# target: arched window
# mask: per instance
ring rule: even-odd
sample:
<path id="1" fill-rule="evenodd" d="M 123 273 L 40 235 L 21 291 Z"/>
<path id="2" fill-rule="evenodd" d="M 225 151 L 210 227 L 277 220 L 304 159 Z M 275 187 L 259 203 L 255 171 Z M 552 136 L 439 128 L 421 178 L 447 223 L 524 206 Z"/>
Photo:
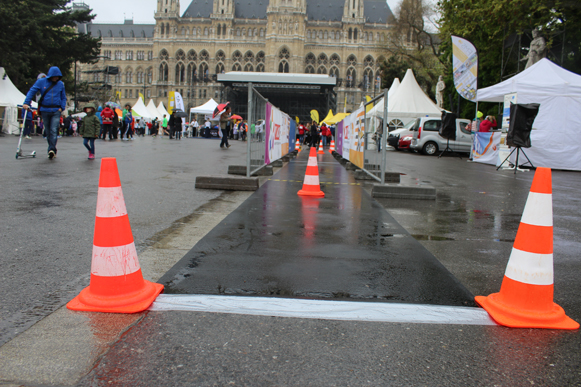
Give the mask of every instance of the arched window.
<path id="1" fill-rule="evenodd" d="M 244 71 L 248 72 L 252 72 L 253 70 L 253 65 L 251 63 L 247 63 L 244 68 Z"/>
<path id="2" fill-rule="evenodd" d="M 313 53 L 309 53 L 305 58 L 305 64 L 310 65 L 308 64 L 314 65 L 316 63 L 316 59 L 314 54 Z"/>
<path id="3" fill-rule="evenodd" d="M 346 79 L 347 83 L 347 87 L 351 88 L 356 86 L 356 70 L 352 67 L 350 67 L 347 71 L 347 75 Z"/>
<path id="4" fill-rule="evenodd" d="M 373 81 L 373 70 L 370 68 L 366 68 L 364 71 L 363 81 L 363 85 L 362 85 L 364 90 L 367 90 L 372 87 Z"/>
<path id="5" fill-rule="evenodd" d="M 197 36 L 197 31 L 196 27 L 193 27 L 192 30 L 192 36 Z"/>
<path id="6" fill-rule="evenodd" d="M 201 61 L 206 61 L 206 63 L 209 59 L 209 54 L 206 50 L 202 50 L 199 55 L 200 62 Z"/>
<path id="7" fill-rule="evenodd" d="M 204 27 L 204 36 L 208 36 L 209 32 L 207 27 Z"/>
<path id="8" fill-rule="evenodd" d="M 240 28 L 237 28 L 236 31 L 236 36 L 240 36 Z"/>
<path id="9" fill-rule="evenodd" d="M 180 61 L 184 61 L 186 58 L 185 54 L 183 50 L 179 49 L 176 53 L 176 60 Z"/>
<path id="10" fill-rule="evenodd" d="M 349 28 L 348 33 L 348 39 L 351 40 L 353 35 L 353 31 L 352 28 Z"/>
<path id="11" fill-rule="evenodd" d="M 175 82 L 179 84 L 184 83 L 185 81 L 185 67 L 183 63 L 182 62 L 178 62 L 180 63 L 176 64 L 175 71 Z"/>
<path id="12" fill-rule="evenodd" d="M 320 65 L 327 65 L 328 60 L 326 54 L 322 53 L 318 56 L 317 64 Z"/>
<path id="13" fill-rule="evenodd" d="M 197 55 L 195 50 L 190 50 L 189 52 L 188 50 L 187 60 L 189 61 L 193 61 L 197 60 Z"/>
<path id="14" fill-rule="evenodd" d="M 160 52 L 159 57 L 159 59 L 163 61 L 164 60 L 168 60 L 169 56 L 168 52 L 164 49 Z"/>
<path id="15" fill-rule="evenodd" d="M 198 77 L 202 79 L 206 82 L 209 80 L 208 77 L 209 73 L 208 69 L 208 65 L 205 63 L 201 63 L 199 66 L 199 75 Z"/>
<path id="16" fill-rule="evenodd" d="M 264 37 L 264 30 L 265 29 L 261 28 L 259 33 L 260 37 Z"/>
<path id="17" fill-rule="evenodd" d="M 184 36 L 185 36 L 185 27 L 182 27 L 181 30 L 181 35 Z"/>
<path id="18" fill-rule="evenodd" d="M 260 63 L 260 65 L 259 63 L 256 69 L 256 72 L 264 72 L 265 70 L 264 64 Z"/>
<path id="19" fill-rule="evenodd" d="M 159 81 L 166 82 L 168 81 L 168 67 L 167 63 L 163 62 L 160 64 L 159 75 Z"/>
<path id="20" fill-rule="evenodd" d="M 125 73 L 126 75 L 125 83 L 129 84 L 133 83 L 133 74 L 131 69 L 127 69 Z"/>
<path id="21" fill-rule="evenodd" d="M 222 32 L 224 36 L 227 36 L 227 29 L 226 24 L 223 24 L 222 27 Z"/>
<path id="22" fill-rule="evenodd" d="M 287 48 L 282 48 L 279 52 L 279 73 L 289 73 L 289 65 L 290 53 Z"/>
<path id="23" fill-rule="evenodd" d="M 146 80 L 148 84 L 152 84 L 153 80 L 153 68 L 151 67 L 150 66 L 147 70 L 146 76 Z"/>
<path id="24" fill-rule="evenodd" d="M 241 67 L 240 63 L 234 63 L 234 65 L 232 67 L 232 71 L 242 71 L 242 67 Z"/>
<path id="25" fill-rule="evenodd" d="M 242 58 L 242 55 L 240 51 L 236 50 L 233 54 L 232 57 L 233 62 L 241 62 Z"/>
<path id="26" fill-rule="evenodd" d="M 222 63 L 218 63 L 216 66 L 216 74 L 220 74 L 225 72 L 224 64 Z"/>
<path id="27" fill-rule="evenodd" d="M 327 72 L 326 68 L 323 66 L 319 66 L 319 68 L 317 70 L 317 74 L 326 74 Z"/>
<path id="28" fill-rule="evenodd" d="M 109 30 L 108 33 L 108 37 L 113 37 L 113 35 L 112 30 Z"/>
<path id="29" fill-rule="evenodd" d="M 261 51 L 257 53 L 256 58 L 256 62 L 259 63 L 264 63 L 265 61 L 265 53 L 262 51 Z"/>
<path id="30" fill-rule="evenodd" d="M 351 66 L 355 66 L 357 64 L 357 60 L 355 56 L 352 53 L 347 59 L 347 64 Z"/>
<path id="31" fill-rule="evenodd" d="M 165 33 L 165 26 L 162 22 L 161 27 L 161 35 L 164 35 Z"/>
<path id="32" fill-rule="evenodd" d="M 244 55 L 244 62 L 249 63 L 253 63 L 254 61 L 254 55 L 252 51 L 247 51 Z"/>
<path id="33" fill-rule="evenodd" d="M 221 25 L 218 25 L 217 30 L 217 36 L 221 36 Z"/>
<path id="34" fill-rule="evenodd" d="M 169 23 L 166 23 L 166 34 L 169 35 L 170 33 L 170 28 Z"/>
<path id="35" fill-rule="evenodd" d="M 336 67 L 332 67 L 329 73 L 330 76 L 335 78 L 339 78 L 339 69 Z"/>
<path id="36" fill-rule="evenodd" d="M 224 62 L 225 60 L 225 55 L 223 51 L 221 50 L 219 50 L 216 54 L 216 61 L 220 62 Z"/>
<path id="37" fill-rule="evenodd" d="M 196 71 L 197 67 L 195 63 L 194 62 L 190 62 L 188 65 L 187 69 L 188 79 L 188 83 L 194 83 L 197 79 L 197 73 Z"/>
<path id="38" fill-rule="evenodd" d="M 354 30 L 354 41 L 357 41 L 358 37 L 358 30 L 356 27 Z"/>
<path id="39" fill-rule="evenodd" d="M 313 66 L 312 65 L 308 65 L 307 67 L 306 65 L 305 72 L 307 74 L 314 74 L 315 72 L 315 70 Z"/>

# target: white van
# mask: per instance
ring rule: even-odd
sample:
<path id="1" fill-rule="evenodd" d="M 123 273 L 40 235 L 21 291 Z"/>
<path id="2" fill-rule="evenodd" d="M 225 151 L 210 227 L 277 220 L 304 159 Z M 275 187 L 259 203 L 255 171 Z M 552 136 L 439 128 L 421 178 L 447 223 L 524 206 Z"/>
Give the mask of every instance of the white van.
<path id="1" fill-rule="evenodd" d="M 441 122 L 441 118 L 425 117 L 421 117 L 416 120 L 412 129 L 413 137 L 410 148 L 419 151 L 427 155 L 434 155 L 446 148 L 447 140 L 439 135 L 439 131 Z M 453 151 L 458 152 L 469 153 L 471 148 L 472 140 L 472 134 L 469 129 L 470 120 L 464 119 L 456 119 L 456 140 L 449 140 L 449 146 Z"/>

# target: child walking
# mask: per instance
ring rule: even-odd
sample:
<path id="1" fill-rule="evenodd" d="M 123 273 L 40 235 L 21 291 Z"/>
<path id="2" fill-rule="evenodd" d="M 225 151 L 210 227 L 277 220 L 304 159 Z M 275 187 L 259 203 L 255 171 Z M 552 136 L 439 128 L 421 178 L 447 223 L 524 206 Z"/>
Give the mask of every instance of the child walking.
<path id="1" fill-rule="evenodd" d="M 84 146 L 88 149 L 89 153 L 88 159 L 91 160 L 95 159 L 95 139 L 99 137 L 100 131 L 100 121 L 95 114 L 95 105 L 90 103 L 85 106 L 84 111 L 87 115 L 83 118 L 81 127 L 79 130 L 80 135 L 84 138 Z"/>

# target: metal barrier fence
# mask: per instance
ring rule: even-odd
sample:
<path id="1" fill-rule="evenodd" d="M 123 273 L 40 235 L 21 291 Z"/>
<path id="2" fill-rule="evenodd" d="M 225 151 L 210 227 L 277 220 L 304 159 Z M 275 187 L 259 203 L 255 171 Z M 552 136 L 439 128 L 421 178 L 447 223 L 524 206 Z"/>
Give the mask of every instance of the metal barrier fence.
<path id="1" fill-rule="evenodd" d="M 247 153 L 247 178 L 260 169 L 265 166 L 265 147 L 266 109 L 267 100 L 253 87 L 252 83 L 248 83 L 248 111 L 247 118 L 248 129 L 247 144 L 248 148 Z M 252 125 L 256 126 L 253 134 L 251 130 Z"/>
<path id="2" fill-rule="evenodd" d="M 385 184 L 386 160 L 386 151 L 388 128 L 387 130 L 388 114 L 387 110 L 388 104 L 388 90 L 385 88 L 384 93 L 365 103 L 364 128 L 365 126 L 364 139 L 364 166 L 363 171 L 382 184 Z M 367 106 L 375 103 L 381 100 L 384 100 L 383 119 L 376 117 L 367 117 Z"/>

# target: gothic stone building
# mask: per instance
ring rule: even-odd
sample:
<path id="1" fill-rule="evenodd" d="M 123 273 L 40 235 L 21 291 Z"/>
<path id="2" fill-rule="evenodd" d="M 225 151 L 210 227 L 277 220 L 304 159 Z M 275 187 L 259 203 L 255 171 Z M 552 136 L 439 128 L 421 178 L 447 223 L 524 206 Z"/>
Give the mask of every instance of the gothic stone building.
<path id="1" fill-rule="evenodd" d="M 91 82 L 105 83 L 111 87 L 122 103 L 134 103 L 140 92 L 144 95 L 146 105 L 151 97 L 157 105 L 161 101 L 167 105 L 168 92 L 173 90 L 181 92 L 187 108 L 202 104 L 211 97 L 221 102 L 223 85 L 217 82 L 217 74 L 233 71 L 328 74 L 337 78 L 337 111 L 351 110 L 357 107 L 366 95 L 372 95 L 382 87 L 378 82 L 379 65 L 385 58 L 381 53 L 380 47 L 393 15 L 385 0 L 193 0 L 181 17 L 179 0 L 158 0 L 155 15 L 156 24 L 134 24 L 130 19 L 123 24 L 88 24 L 81 27 L 93 36 L 102 38 L 101 59 L 94 65 L 82 65 L 76 76 Z M 106 65 L 119 67 L 119 75 L 86 72 L 104 69 Z"/>

